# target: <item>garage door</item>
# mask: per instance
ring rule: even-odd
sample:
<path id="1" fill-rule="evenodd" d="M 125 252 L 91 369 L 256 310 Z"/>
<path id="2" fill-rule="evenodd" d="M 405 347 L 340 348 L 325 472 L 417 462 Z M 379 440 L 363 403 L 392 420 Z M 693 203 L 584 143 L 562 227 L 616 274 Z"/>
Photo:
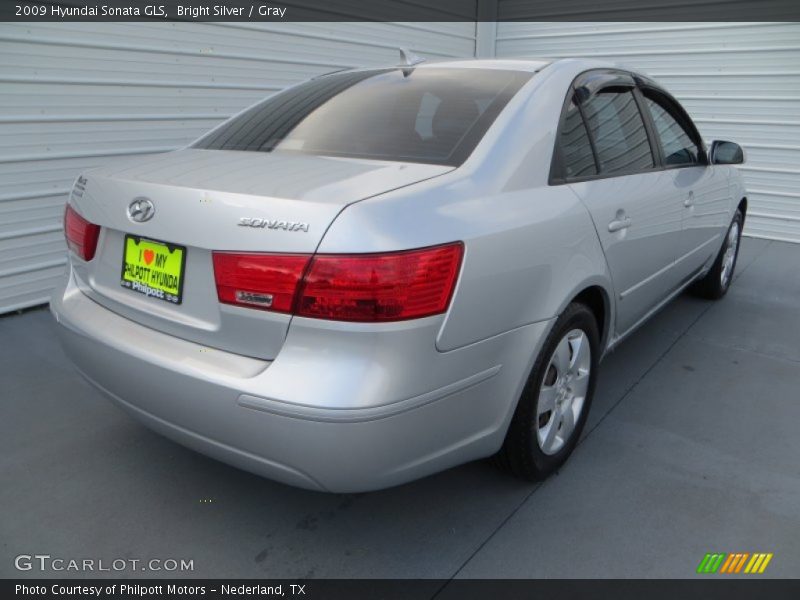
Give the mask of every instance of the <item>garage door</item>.
<path id="1" fill-rule="evenodd" d="M 686 107 L 706 139 L 733 139 L 746 147 L 748 162 L 741 167 L 748 189 L 749 211 L 745 233 L 757 237 L 800 242 L 800 23 L 507 23 L 497 25 L 496 56 L 567 57 L 589 56 L 605 58 L 643 70 L 664 84 Z M 505 16 L 504 5 L 513 10 L 515 4 L 500 0 L 501 14 Z"/>
<path id="2" fill-rule="evenodd" d="M 400 45 L 432 59 L 474 56 L 475 46 L 475 23 L 295 23 L 278 25 L 239 23 L 0 23 L 0 313 L 47 302 L 50 291 L 65 268 L 61 225 L 63 206 L 74 177 L 83 169 L 125 156 L 167 151 L 182 146 L 229 115 L 279 89 L 318 74 L 350 66 L 396 64 Z"/>

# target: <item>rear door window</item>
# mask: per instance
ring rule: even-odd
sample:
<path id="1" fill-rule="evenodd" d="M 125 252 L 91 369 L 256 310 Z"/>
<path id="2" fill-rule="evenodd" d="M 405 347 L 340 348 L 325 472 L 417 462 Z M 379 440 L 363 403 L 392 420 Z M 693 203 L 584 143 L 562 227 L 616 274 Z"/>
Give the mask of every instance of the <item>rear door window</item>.
<path id="1" fill-rule="evenodd" d="M 571 102 L 567 109 L 562 126 L 559 142 L 563 169 L 563 176 L 569 179 L 595 175 L 597 171 L 594 156 L 586 127 L 579 110 L 575 103 Z"/>
<path id="2" fill-rule="evenodd" d="M 582 106 L 587 125 L 594 144 L 601 174 L 626 174 L 651 169 L 655 164 L 644 122 L 632 90 L 621 88 L 610 88 L 601 91 L 589 98 Z"/>

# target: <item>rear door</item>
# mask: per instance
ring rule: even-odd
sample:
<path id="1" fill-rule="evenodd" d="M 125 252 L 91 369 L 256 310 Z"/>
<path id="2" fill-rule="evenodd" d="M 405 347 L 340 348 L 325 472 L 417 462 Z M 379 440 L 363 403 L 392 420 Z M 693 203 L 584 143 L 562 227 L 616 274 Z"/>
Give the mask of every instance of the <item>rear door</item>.
<path id="1" fill-rule="evenodd" d="M 670 172 L 672 192 L 676 202 L 680 202 L 683 206 L 680 254 L 675 269 L 687 277 L 701 268 L 719 249 L 722 242 L 721 237 L 728 223 L 730 202 L 729 193 L 729 183 L 726 174 L 708 164 L 705 150 L 700 136 L 689 117 L 676 100 L 662 90 L 646 85 L 642 89 L 643 103 L 653 123 L 653 128 L 664 167 Z"/>
<path id="2" fill-rule="evenodd" d="M 672 175 L 661 170 L 641 110 L 633 79 L 628 75 L 615 72 L 588 73 L 576 82 L 574 99 L 565 107 L 560 136 L 560 160 L 563 179 L 583 201 L 591 215 L 604 251 L 617 294 L 617 333 L 622 334 L 634 326 L 678 284 L 671 266 L 677 258 L 683 205 L 672 197 Z"/>

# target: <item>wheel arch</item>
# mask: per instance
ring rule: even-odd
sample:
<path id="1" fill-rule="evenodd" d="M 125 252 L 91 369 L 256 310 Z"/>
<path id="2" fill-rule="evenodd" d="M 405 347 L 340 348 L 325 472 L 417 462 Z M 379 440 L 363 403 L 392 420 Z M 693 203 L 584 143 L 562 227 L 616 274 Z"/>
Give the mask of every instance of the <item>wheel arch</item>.
<path id="1" fill-rule="evenodd" d="M 601 352 L 604 353 L 610 339 L 610 333 L 613 319 L 611 298 L 608 290 L 600 284 L 593 284 L 585 287 L 575 294 L 567 304 L 567 306 L 572 303 L 579 303 L 583 304 L 589 308 L 595 317 L 598 327 Z"/>
<path id="2" fill-rule="evenodd" d="M 611 316 L 610 311 L 610 302 L 606 290 L 599 285 L 591 285 L 580 291 L 577 295 L 573 297 L 570 303 L 580 303 L 585 305 L 591 310 L 595 317 L 600 335 L 600 342 L 601 348 L 605 348 L 607 340 L 608 328 Z"/>
<path id="3" fill-rule="evenodd" d="M 604 354 L 612 337 L 611 332 L 613 332 L 615 310 L 611 283 L 600 278 L 592 278 L 576 286 L 566 297 L 565 301 L 558 311 L 559 316 L 570 304 L 578 302 L 586 305 L 594 315 L 597 322 L 600 338 L 600 351 Z"/>

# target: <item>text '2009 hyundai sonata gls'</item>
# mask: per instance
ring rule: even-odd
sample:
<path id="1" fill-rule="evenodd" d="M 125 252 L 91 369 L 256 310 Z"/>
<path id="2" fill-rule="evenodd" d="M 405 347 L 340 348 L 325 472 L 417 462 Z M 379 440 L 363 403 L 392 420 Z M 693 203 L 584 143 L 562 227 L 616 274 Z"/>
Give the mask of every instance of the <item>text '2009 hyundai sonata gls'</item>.
<path id="1" fill-rule="evenodd" d="M 526 479 L 542 478 L 559 467 L 573 450 L 588 416 L 601 356 L 688 285 L 709 299 L 724 296 L 731 282 L 747 205 L 736 164 L 744 160 L 740 146 L 719 140 L 707 149 L 687 113 L 671 95 L 646 76 L 601 62 L 571 59 L 552 62 L 512 60 L 468 61 L 344 71 L 321 76 L 272 96 L 229 119 L 185 149 L 89 170 L 76 179 L 64 217 L 70 267 L 51 303 L 64 347 L 82 374 L 120 406 L 153 429 L 203 453 L 270 478 L 301 487 L 338 492 L 368 491 L 398 484 L 471 460 L 495 455 L 500 466 Z"/>

